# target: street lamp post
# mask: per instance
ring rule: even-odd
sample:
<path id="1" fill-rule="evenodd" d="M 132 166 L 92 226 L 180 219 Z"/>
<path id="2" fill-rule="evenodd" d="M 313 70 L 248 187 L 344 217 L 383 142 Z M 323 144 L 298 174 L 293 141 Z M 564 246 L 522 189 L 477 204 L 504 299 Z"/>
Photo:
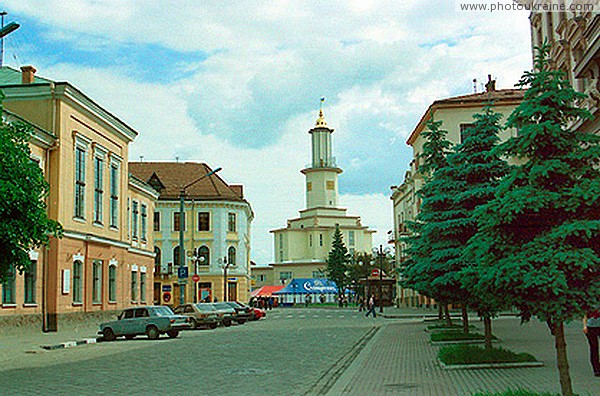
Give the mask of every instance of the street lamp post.
<path id="1" fill-rule="evenodd" d="M 231 264 L 232 263 L 227 261 L 226 255 L 223 259 L 224 278 L 223 291 L 223 301 L 228 301 L 227 290 L 228 283 L 227 278 L 227 273 L 228 269 Z"/>
<path id="2" fill-rule="evenodd" d="M 180 272 L 181 274 L 185 266 L 185 260 L 184 237 L 184 229 L 185 223 L 184 202 L 186 189 L 205 178 L 210 176 L 218 172 L 223 168 L 219 167 L 198 178 L 184 186 L 180 190 L 180 209 L 179 214 L 180 218 L 179 243 L 179 256 L 180 260 L 179 264 Z M 185 302 L 185 284 L 180 284 L 180 303 L 182 306 Z"/>
<path id="3" fill-rule="evenodd" d="M 373 254 L 378 256 L 379 260 L 379 297 L 380 313 L 383 313 L 383 268 L 384 258 L 388 255 L 390 251 L 387 247 L 384 250 L 382 245 L 380 245 L 379 248 L 373 248 Z"/>

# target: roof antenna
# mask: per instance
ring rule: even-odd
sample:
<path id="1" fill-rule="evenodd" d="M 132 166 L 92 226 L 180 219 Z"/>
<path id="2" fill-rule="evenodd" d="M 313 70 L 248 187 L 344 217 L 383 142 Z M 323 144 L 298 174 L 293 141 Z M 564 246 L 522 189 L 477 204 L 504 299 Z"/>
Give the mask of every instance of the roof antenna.
<path id="1" fill-rule="evenodd" d="M 477 93 L 477 79 L 475 78 L 472 80 L 473 84 L 473 89 L 474 93 Z"/>
<path id="2" fill-rule="evenodd" d="M 138 157 L 140 158 L 140 162 L 143 162 L 144 157 L 145 156 L 141 155 Z"/>
<path id="3" fill-rule="evenodd" d="M 176 163 L 179 163 L 179 156 L 177 156 L 175 157 Z"/>

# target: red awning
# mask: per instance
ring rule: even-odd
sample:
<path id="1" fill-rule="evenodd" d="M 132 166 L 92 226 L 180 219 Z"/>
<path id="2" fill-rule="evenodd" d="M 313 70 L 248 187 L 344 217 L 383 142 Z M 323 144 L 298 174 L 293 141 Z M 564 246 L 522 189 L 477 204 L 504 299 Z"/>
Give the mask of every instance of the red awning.
<path id="1" fill-rule="evenodd" d="M 269 297 L 275 292 L 280 290 L 285 286 L 263 286 L 253 291 L 251 294 L 252 297 L 263 296 Z"/>

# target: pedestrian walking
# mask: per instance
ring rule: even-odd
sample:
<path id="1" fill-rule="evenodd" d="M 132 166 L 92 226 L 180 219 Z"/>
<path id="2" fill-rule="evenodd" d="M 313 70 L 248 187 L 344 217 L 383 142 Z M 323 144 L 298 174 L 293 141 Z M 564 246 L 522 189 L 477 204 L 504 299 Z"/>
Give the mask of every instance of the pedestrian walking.
<path id="1" fill-rule="evenodd" d="M 361 297 L 363 296 L 359 297 L 358 302 L 359 307 L 358 311 L 361 312 L 365 310 L 365 303 L 363 297 Z"/>
<path id="2" fill-rule="evenodd" d="M 599 343 L 600 329 L 600 308 L 586 314 L 583 319 L 583 331 L 586 336 L 587 337 L 590 349 L 590 360 L 595 376 L 600 377 Z"/>
<path id="3" fill-rule="evenodd" d="M 307 293 L 305 297 L 305 307 L 308 307 L 311 302 L 312 298 L 311 298 L 310 294 Z"/>
<path id="4" fill-rule="evenodd" d="M 268 309 L 271 310 L 272 310 L 274 303 L 274 297 L 271 296 L 268 300 Z"/>
<path id="5" fill-rule="evenodd" d="M 373 317 L 376 317 L 375 306 L 374 296 L 372 295 L 371 295 L 368 302 L 368 311 L 367 311 L 365 316 L 368 317 L 369 313 L 372 313 Z"/>

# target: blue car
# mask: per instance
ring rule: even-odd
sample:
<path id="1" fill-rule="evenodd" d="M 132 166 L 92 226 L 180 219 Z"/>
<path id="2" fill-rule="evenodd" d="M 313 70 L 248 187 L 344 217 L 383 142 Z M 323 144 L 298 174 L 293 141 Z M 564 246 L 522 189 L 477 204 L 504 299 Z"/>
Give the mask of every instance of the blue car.
<path id="1" fill-rule="evenodd" d="M 125 309 L 118 317 L 118 320 L 100 324 L 100 332 L 106 341 L 114 341 L 117 337 L 122 336 L 128 339 L 132 339 L 139 335 L 146 335 L 151 339 L 158 339 L 161 334 L 166 334 L 173 339 L 178 336 L 180 331 L 191 327 L 190 322 L 188 317 L 174 314 L 170 308 L 165 306 L 146 306 L 142 307 L 134 307 Z"/>

